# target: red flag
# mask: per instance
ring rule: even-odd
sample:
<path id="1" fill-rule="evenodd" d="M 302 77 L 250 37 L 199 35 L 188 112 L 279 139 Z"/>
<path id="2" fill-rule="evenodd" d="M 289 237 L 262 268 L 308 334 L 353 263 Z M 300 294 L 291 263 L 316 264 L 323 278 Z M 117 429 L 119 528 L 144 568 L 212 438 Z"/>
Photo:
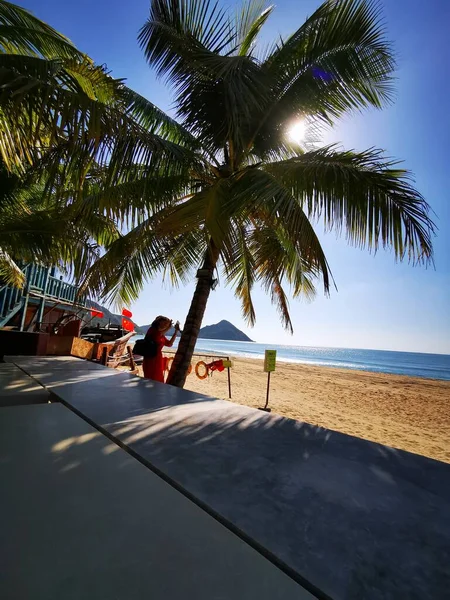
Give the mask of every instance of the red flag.
<path id="1" fill-rule="evenodd" d="M 127 331 L 134 331 L 134 326 L 132 322 L 127 319 L 123 318 L 122 319 L 122 328 L 126 330 Z"/>
<path id="2" fill-rule="evenodd" d="M 220 372 L 224 371 L 225 368 L 223 364 L 223 360 L 216 360 L 207 365 L 207 368 L 208 366 L 209 370 L 214 371 L 216 370 Z"/>
<path id="3" fill-rule="evenodd" d="M 123 308 L 122 311 L 122 315 L 126 317 L 131 318 L 132 316 L 132 312 L 125 308 Z"/>
<path id="4" fill-rule="evenodd" d="M 91 316 L 94 317 L 102 318 L 104 317 L 104 313 L 103 312 L 92 309 L 90 312 L 91 312 Z"/>

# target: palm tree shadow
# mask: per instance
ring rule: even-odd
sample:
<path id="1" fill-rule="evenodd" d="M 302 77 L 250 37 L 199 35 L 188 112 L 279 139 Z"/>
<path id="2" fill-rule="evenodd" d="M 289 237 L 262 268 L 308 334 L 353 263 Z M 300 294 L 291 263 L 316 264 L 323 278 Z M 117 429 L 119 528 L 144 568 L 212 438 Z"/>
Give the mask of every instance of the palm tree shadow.
<path id="1" fill-rule="evenodd" d="M 98 432 L 93 437 L 61 442 L 55 449 L 61 475 L 67 477 L 77 468 L 76 444 L 102 444 L 101 452 L 107 456 L 120 450 L 118 444 L 128 451 L 119 468 L 125 469 L 134 456 L 247 540 L 264 548 L 297 573 L 333 597 L 344 597 L 349 599 L 414 597 L 442 597 L 442 589 L 448 589 L 450 578 L 446 568 L 449 559 L 450 523 L 449 510 L 450 488 L 442 483 L 448 481 L 449 465 L 300 422 L 222 401 L 190 394 L 185 404 L 156 405 L 136 413 L 128 402 L 112 402 L 114 420 L 106 410 Z M 100 432 L 111 438 L 106 446 Z M 415 566 L 419 560 L 422 566 L 419 571 Z"/>
<path id="2" fill-rule="evenodd" d="M 286 564 L 333 596 L 357 599 L 383 593 L 388 597 L 398 597 L 399 590 L 414 597 L 416 587 L 423 591 L 422 597 L 439 597 L 444 585 L 450 584 L 450 577 L 446 570 L 450 537 L 450 519 L 449 515 L 450 487 L 443 489 L 442 480 L 450 474 L 450 467 L 443 463 L 314 426 L 218 400 L 203 399 L 201 403 L 173 406 L 107 426 L 108 433 L 204 506 L 273 553 Z M 413 566 L 419 559 L 424 566 L 419 576 Z"/>
<path id="3" fill-rule="evenodd" d="M 87 435 L 81 432 L 67 439 L 56 436 L 51 451 L 57 473 L 64 479 L 75 477 L 82 466 L 89 467 L 90 452 L 79 453 L 78 448 L 88 446 L 106 457 L 121 456 L 111 469 L 125 470 L 136 458 L 247 540 L 265 549 L 294 571 L 334 597 L 357 599 L 416 597 L 419 589 L 421 597 L 440 598 L 450 585 L 448 569 L 450 541 L 450 465 L 328 430 L 243 406 L 156 384 L 124 374 L 98 378 L 92 373 L 73 374 L 62 369 L 39 374 L 67 405 L 98 429 Z M 121 453 L 119 445 L 129 453 Z"/>

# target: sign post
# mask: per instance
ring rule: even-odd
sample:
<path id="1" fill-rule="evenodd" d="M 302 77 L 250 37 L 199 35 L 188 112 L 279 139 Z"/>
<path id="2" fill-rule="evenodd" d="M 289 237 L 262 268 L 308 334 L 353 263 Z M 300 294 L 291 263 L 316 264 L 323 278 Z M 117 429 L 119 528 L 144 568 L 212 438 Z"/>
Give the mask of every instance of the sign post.
<path id="1" fill-rule="evenodd" d="M 268 373 L 267 387 L 266 396 L 266 402 L 264 408 L 259 409 L 267 412 L 271 412 L 271 408 L 268 408 L 270 388 L 270 380 L 271 372 L 275 371 L 276 367 L 276 350 L 265 350 L 264 368 L 264 372 Z"/>

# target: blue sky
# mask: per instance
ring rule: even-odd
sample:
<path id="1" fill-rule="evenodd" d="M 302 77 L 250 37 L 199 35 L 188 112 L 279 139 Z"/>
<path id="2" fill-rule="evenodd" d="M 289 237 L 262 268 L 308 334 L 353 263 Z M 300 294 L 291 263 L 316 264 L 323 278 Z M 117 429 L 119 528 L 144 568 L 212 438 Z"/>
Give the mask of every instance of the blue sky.
<path id="1" fill-rule="evenodd" d="M 450 2 L 446 0 L 384 0 L 383 7 L 389 38 L 393 41 L 398 57 L 397 99 L 393 106 L 381 112 L 372 111 L 346 117 L 332 130 L 325 134 L 324 142 L 337 141 L 345 147 L 360 150 L 375 146 L 385 149 L 389 155 L 403 160 L 406 167 L 414 172 L 417 186 L 435 211 L 438 234 L 435 240 L 435 270 L 395 263 L 392 253 L 381 251 L 375 256 L 351 247 L 333 234 L 324 235 L 321 226 L 317 226 L 338 287 L 328 299 L 319 292 L 314 302 L 291 301 L 291 309 L 295 331 L 292 337 L 282 329 L 275 309 L 261 290 L 255 290 L 257 321 L 255 328 L 248 330 L 241 316 L 240 307 L 231 290 L 221 286 L 211 294 L 204 324 L 210 324 L 226 318 L 244 330 L 255 340 L 261 342 L 315 346 L 331 346 L 450 353 L 450 222 L 448 140 L 450 129 L 448 102 L 450 91 L 450 55 L 446 33 L 450 17 Z M 136 40 L 138 30 L 148 16 L 149 0 L 78 0 L 71 2 L 60 0 L 21 0 L 20 4 L 62 32 L 99 63 L 106 63 L 114 76 L 126 78 L 128 85 L 165 110 L 171 110 L 170 92 L 153 74 L 145 62 Z M 157 279 L 147 285 L 138 302 L 132 307 L 134 319 L 141 324 L 150 322 L 154 315 L 162 313 L 183 321 L 192 295 L 193 285 L 174 291 Z M 274 13 L 266 26 L 263 39 L 267 41 L 294 31 L 321 2 L 310 0 L 278 0 Z"/>

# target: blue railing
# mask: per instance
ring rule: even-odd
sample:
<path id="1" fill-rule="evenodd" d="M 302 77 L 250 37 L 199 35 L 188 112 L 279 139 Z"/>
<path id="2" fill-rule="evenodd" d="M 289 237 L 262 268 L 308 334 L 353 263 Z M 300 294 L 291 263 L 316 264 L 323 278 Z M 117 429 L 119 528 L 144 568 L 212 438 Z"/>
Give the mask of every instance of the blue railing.
<path id="1" fill-rule="evenodd" d="M 21 289 L 6 285 L 0 286 L 0 326 L 3 326 L 25 306 L 27 297 L 40 297 L 55 301 L 58 300 L 68 303 L 75 303 L 82 306 L 86 305 L 86 300 L 85 296 L 78 296 L 78 290 L 77 286 L 64 281 L 54 275 L 56 269 L 33 264 L 28 264 L 22 267 L 25 277 L 25 285 Z"/>
<path id="2" fill-rule="evenodd" d="M 74 285 L 64 281 L 60 278 L 51 275 L 52 270 L 38 265 L 28 265 L 31 269 L 27 278 L 30 292 L 36 292 L 51 298 L 59 299 L 66 302 L 70 302 L 85 305 L 85 297 L 77 297 L 78 288 Z"/>
<path id="3" fill-rule="evenodd" d="M 22 288 L 17 288 L 7 285 L 0 286 L 0 325 L 3 325 L 19 311 L 23 304 L 24 297 L 26 293 L 26 285 Z M 27 265 L 22 269 L 26 279 L 27 280 L 29 270 L 31 265 Z"/>

